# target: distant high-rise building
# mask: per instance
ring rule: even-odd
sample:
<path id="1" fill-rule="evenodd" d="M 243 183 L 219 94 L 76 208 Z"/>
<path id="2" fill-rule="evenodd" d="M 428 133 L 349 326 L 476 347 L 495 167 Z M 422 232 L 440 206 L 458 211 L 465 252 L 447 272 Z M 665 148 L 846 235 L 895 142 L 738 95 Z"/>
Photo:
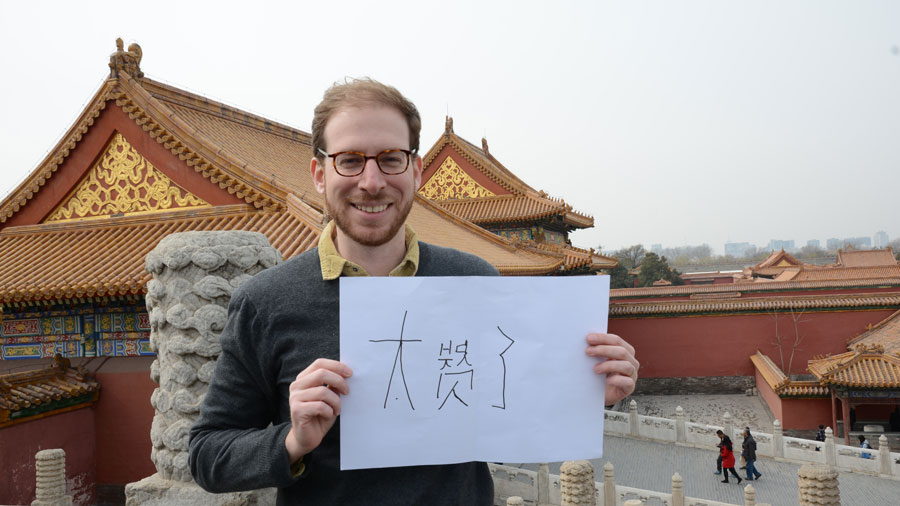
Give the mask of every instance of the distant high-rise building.
<path id="1" fill-rule="evenodd" d="M 884 248 L 888 245 L 889 241 L 889 237 L 887 233 L 883 231 L 879 231 L 874 234 L 873 240 L 875 248 Z"/>
<path id="2" fill-rule="evenodd" d="M 826 242 L 826 249 L 829 251 L 835 251 L 843 247 L 843 240 L 836 238 L 829 238 Z"/>
<path id="3" fill-rule="evenodd" d="M 756 248 L 748 242 L 738 242 L 740 243 L 727 242 L 724 247 L 726 256 L 727 255 L 740 258 L 747 255 L 748 252 Z"/>
<path id="4" fill-rule="evenodd" d="M 784 240 L 772 239 L 769 243 L 769 249 L 773 251 L 777 251 L 783 249 L 787 251 L 793 250 L 795 248 L 794 244 L 794 240 Z"/>
<path id="5" fill-rule="evenodd" d="M 662 255 L 662 249 L 663 249 L 661 244 L 652 244 L 650 250 L 654 253 L 658 255 Z"/>
<path id="6" fill-rule="evenodd" d="M 806 244 L 807 244 L 808 247 L 819 249 L 821 248 L 820 241 L 817 239 L 811 239 L 813 240 L 808 240 Z"/>

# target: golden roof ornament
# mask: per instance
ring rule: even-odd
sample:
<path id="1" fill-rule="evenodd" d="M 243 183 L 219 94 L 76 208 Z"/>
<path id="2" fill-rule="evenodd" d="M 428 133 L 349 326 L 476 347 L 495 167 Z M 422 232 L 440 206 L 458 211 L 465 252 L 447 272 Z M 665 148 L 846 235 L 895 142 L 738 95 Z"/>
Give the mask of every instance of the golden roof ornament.
<path id="1" fill-rule="evenodd" d="M 116 38 L 116 51 L 110 55 L 110 60 L 108 65 L 110 69 L 110 77 L 115 78 L 119 78 L 119 72 L 123 71 L 136 79 L 142 78 L 144 74 L 140 69 L 139 65 L 142 58 L 142 51 L 140 46 L 136 43 L 129 44 L 127 52 L 124 49 L 124 44 L 122 38 Z"/>

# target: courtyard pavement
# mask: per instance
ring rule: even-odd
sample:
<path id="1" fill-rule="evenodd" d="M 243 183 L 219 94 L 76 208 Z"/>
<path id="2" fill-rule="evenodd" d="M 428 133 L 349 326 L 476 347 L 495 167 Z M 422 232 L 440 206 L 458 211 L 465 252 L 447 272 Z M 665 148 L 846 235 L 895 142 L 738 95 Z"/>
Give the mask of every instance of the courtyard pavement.
<path id="1" fill-rule="evenodd" d="M 596 481 L 602 481 L 602 468 L 608 461 L 614 465 L 615 480 L 618 485 L 660 492 L 671 493 L 671 477 L 677 471 L 683 479 L 685 496 L 740 505 L 744 504 L 744 486 L 751 483 L 756 491 L 756 502 L 770 503 L 774 506 L 793 506 L 798 504 L 798 484 L 797 475 L 800 465 L 762 457 L 757 461 L 757 468 L 763 475 L 759 481 L 744 481 L 739 487 L 732 476 L 729 484 L 721 483 L 722 476 L 714 475 L 717 452 L 712 448 L 708 450 L 654 442 L 607 434 L 604 443 L 604 457 L 593 461 Z M 634 396 L 640 414 L 673 418 L 676 406 L 682 406 L 689 421 L 713 425 L 722 425 L 722 414 L 726 411 L 732 414 L 735 427 L 751 426 L 751 430 L 770 433 L 774 419 L 760 397 L 739 395 L 678 395 L 674 396 Z M 842 506 L 863 506 L 900 505 L 900 480 L 888 479 L 857 473 L 841 472 L 838 478 Z M 551 474 L 559 474 L 560 462 L 550 465 Z M 523 465 L 520 467 L 536 470 L 537 465 Z M 736 468 L 743 479 L 746 473 Z"/>

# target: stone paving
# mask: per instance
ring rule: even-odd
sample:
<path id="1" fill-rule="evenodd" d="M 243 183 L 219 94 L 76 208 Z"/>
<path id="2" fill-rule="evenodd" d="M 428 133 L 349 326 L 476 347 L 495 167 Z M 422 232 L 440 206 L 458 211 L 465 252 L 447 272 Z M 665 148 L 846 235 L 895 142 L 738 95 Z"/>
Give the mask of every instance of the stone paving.
<path id="1" fill-rule="evenodd" d="M 721 483 L 722 476 L 714 475 L 716 455 L 714 451 L 607 435 L 605 441 L 604 457 L 593 461 L 596 481 L 602 481 L 602 467 L 608 462 L 613 463 L 616 483 L 624 486 L 667 493 L 671 493 L 671 477 L 677 471 L 683 478 L 685 496 L 740 505 L 744 504 L 744 487 L 751 483 L 756 491 L 757 502 L 765 502 L 777 506 L 795 506 L 798 502 L 798 486 L 797 473 L 801 465 L 777 461 L 763 457 L 758 461 L 758 469 L 763 475 L 759 481 L 745 481 L 740 485 L 736 484 L 732 475 L 728 484 Z M 842 472 L 838 477 L 842 506 L 884 506 L 900 504 L 900 481 L 856 473 Z M 550 474 L 559 474 L 560 463 L 550 464 Z M 524 465 L 521 467 L 536 470 L 536 465 Z M 746 475 L 737 468 L 742 478 Z M 659 505 L 651 500 L 648 505 Z"/>

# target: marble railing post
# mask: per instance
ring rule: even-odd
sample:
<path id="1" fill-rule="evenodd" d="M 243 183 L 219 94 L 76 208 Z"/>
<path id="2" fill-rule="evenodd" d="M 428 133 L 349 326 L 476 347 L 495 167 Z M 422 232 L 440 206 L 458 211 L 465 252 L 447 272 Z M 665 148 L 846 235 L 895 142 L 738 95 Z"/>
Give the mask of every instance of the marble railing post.
<path id="1" fill-rule="evenodd" d="M 626 500 L 623 504 L 623 506 L 643 506 L 644 504 L 642 500 L 638 499 L 629 499 L 631 500 Z"/>
<path id="2" fill-rule="evenodd" d="M 69 506 L 73 504 L 72 495 L 66 495 L 65 454 L 64 449 L 49 449 L 38 451 L 35 456 L 36 480 L 36 499 L 32 502 L 32 506 Z"/>
<path id="3" fill-rule="evenodd" d="M 734 440 L 735 438 L 733 431 L 733 423 L 731 413 L 725 412 L 723 416 L 724 434 L 728 436 L 730 439 Z"/>
<path id="4" fill-rule="evenodd" d="M 637 405 L 635 400 L 631 400 L 629 404 L 629 416 L 630 432 L 632 436 L 639 436 L 640 434 L 639 417 L 637 411 Z"/>
<path id="5" fill-rule="evenodd" d="M 783 432 L 781 423 L 777 418 L 773 423 L 773 457 L 784 458 L 784 447 Z"/>
<path id="6" fill-rule="evenodd" d="M 744 506 L 756 506 L 756 500 L 755 489 L 751 484 L 747 484 L 744 489 Z"/>
<path id="7" fill-rule="evenodd" d="M 282 256 L 269 243 L 265 236 L 255 232 L 229 231 L 225 232 L 185 232 L 168 235 L 146 256 L 145 267 L 152 277 L 147 286 L 146 298 L 151 329 L 150 346 L 158 354 L 150 369 L 151 379 L 159 384 L 149 400 L 155 411 L 150 433 L 151 457 L 158 473 L 126 487 L 126 499 L 129 506 L 158 502 L 163 496 L 168 504 L 188 504 L 221 503 L 227 497 L 205 493 L 193 482 L 188 463 L 188 440 L 190 428 L 196 419 L 221 350 L 219 336 L 226 323 L 228 305 L 233 291 L 253 275 L 280 262 Z M 235 493 L 233 500 L 244 501 L 270 495 L 272 490 Z"/>
<path id="8" fill-rule="evenodd" d="M 562 464 L 560 473 L 561 495 L 561 506 L 584 506 L 588 505 L 593 506 L 595 503 L 595 495 L 593 465 L 588 461 L 584 460 L 577 461 L 567 461 Z"/>
<path id="9" fill-rule="evenodd" d="M 834 438 L 832 428 L 829 427 L 825 429 L 826 438 L 824 448 L 825 454 L 826 464 L 830 466 L 836 466 L 836 450 Z"/>
<path id="10" fill-rule="evenodd" d="M 550 489 L 549 466 L 546 462 L 539 465 L 537 480 L 537 497 L 539 506 L 550 505 Z"/>
<path id="11" fill-rule="evenodd" d="M 522 506 L 524 505 L 524 501 L 522 497 L 518 496 L 511 496 L 509 497 L 508 497 L 506 502 L 506 506 Z"/>
<path id="12" fill-rule="evenodd" d="M 833 467 L 813 464 L 806 464 L 800 468 L 798 472 L 799 506 L 840 506 L 840 494 L 838 486 L 838 473 Z"/>
<path id="13" fill-rule="evenodd" d="M 602 506 L 617 506 L 617 499 L 616 486 L 614 476 L 614 467 L 612 463 L 608 462 L 603 466 L 604 478 L 603 480 L 604 484 L 604 489 L 603 502 Z"/>
<path id="14" fill-rule="evenodd" d="M 880 473 L 884 475 L 892 475 L 892 470 L 890 453 L 890 449 L 887 437 L 883 434 L 879 436 L 878 442 L 878 446 L 880 466 Z"/>
<path id="15" fill-rule="evenodd" d="M 683 408 L 681 406 L 677 406 L 675 413 L 676 435 L 676 441 L 681 442 L 686 442 L 686 435 L 685 416 Z"/>
<path id="16" fill-rule="evenodd" d="M 676 472 L 672 478 L 672 499 L 671 506 L 684 506 L 683 480 L 679 473 Z"/>

